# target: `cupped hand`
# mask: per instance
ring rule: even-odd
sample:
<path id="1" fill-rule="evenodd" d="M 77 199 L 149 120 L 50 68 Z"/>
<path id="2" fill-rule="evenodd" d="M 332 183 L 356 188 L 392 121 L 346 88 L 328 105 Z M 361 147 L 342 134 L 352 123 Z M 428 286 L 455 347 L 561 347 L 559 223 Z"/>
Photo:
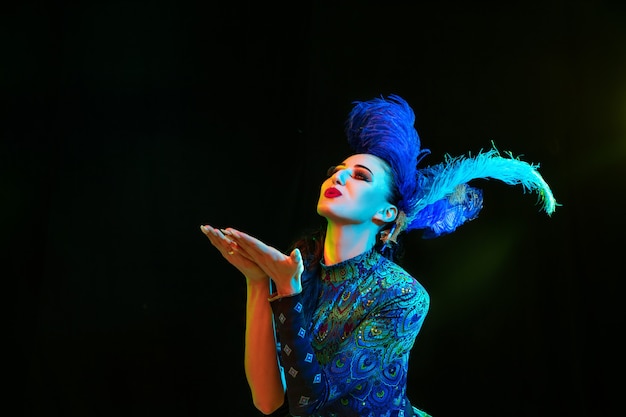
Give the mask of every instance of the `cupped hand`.
<path id="1" fill-rule="evenodd" d="M 229 228 L 224 230 L 224 234 L 236 244 L 234 252 L 244 252 L 246 259 L 251 261 L 264 271 L 274 282 L 279 295 L 286 295 L 295 294 L 301 292 L 301 275 L 304 269 L 302 257 L 299 249 L 294 249 L 288 256 L 277 249 L 264 243 L 258 239 L 238 230 Z"/>
<path id="2" fill-rule="evenodd" d="M 204 225 L 200 227 L 202 232 L 208 237 L 212 245 L 217 248 L 224 258 L 244 275 L 248 280 L 257 281 L 266 280 L 269 275 L 248 255 L 244 249 L 240 248 L 238 244 L 230 237 L 226 236 L 221 230 L 208 225 Z"/>

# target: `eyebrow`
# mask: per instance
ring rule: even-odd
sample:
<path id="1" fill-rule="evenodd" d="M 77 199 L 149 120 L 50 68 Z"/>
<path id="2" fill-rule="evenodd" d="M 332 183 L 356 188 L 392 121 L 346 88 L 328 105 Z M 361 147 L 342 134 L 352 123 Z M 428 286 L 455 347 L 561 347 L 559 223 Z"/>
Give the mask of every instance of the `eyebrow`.
<path id="1" fill-rule="evenodd" d="M 359 167 L 364 169 L 368 171 L 369 172 L 373 175 L 373 172 L 367 167 L 363 165 L 357 164 L 356 163 L 355 167 Z"/>
<path id="2" fill-rule="evenodd" d="M 372 171 L 366 166 L 360 164 L 356 164 L 353 166 L 357 167 L 362 168 L 366 170 L 371 174 L 374 175 Z M 339 165 L 347 166 L 346 162 L 344 161 Z"/>

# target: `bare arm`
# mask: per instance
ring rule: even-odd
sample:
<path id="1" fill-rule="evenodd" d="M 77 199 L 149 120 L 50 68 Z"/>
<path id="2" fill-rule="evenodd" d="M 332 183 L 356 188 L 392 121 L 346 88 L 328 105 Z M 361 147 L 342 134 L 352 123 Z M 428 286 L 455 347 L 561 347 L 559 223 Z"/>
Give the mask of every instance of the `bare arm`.
<path id="1" fill-rule="evenodd" d="M 226 235 L 221 231 L 210 226 L 206 225 L 201 227 L 202 231 L 228 262 L 234 266 L 245 276 L 247 289 L 244 364 L 247 379 L 255 407 L 265 414 L 270 414 L 281 406 L 284 400 L 285 386 L 283 375 L 278 363 L 272 312 L 268 299 L 270 292 L 270 280 L 268 275 L 243 248 L 239 247 L 233 240 L 232 236 Z"/>
<path id="2" fill-rule="evenodd" d="M 269 278 L 262 282 L 247 281 L 246 329 L 245 334 L 245 370 L 247 379 L 250 386 L 255 407 L 265 414 L 269 414 L 281 406 L 284 400 L 285 386 L 283 374 L 278 363 L 275 333 L 273 323 L 273 316 L 268 299 L 269 291 Z"/>

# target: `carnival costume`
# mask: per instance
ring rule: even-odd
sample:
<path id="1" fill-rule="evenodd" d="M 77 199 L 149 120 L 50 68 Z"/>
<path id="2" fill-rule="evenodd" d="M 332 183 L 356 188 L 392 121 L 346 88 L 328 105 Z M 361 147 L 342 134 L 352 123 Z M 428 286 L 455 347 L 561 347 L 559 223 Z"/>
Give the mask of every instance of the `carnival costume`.
<path id="1" fill-rule="evenodd" d="M 320 264 L 321 285 L 318 306 L 311 323 L 306 318 L 303 307 L 302 294 L 271 300 L 281 344 L 282 363 L 288 383 L 288 398 L 292 415 L 326 417 L 409 416 L 405 412 L 411 405 L 406 395 L 407 372 L 410 352 L 428 310 L 429 298 L 423 287 L 401 267 L 384 257 L 374 248 L 367 252 L 349 260 L 330 266 Z"/>
<path id="2" fill-rule="evenodd" d="M 287 382 L 287 402 L 291 416 L 338 417 L 404 417 L 429 415 L 411 405 L 406 392 L 407 375 L 410 351 L 421 328 L 429 307 L 429 296 L 421 284 L 387 255 L 384 248 L 395 245 L 399 234 L 421 229 L 425 238 L 431 238 L 454 232 L 459 225 L 476 218 L 482 207 L 483 197 L 480 190 L 468 184 L 475 179 L 496 179 L 510 185 L 519 185 L 538 194 L 543 210 L 550 216 L 558 205 L 549 187 L 537 170 L 538 166 L 521 161 L 508 153 L 503 156 L 494 148 L 474 156 L 446 157 L 443 163 L 423 168 L 417 166 L 430 151 L 420 148 L 420 139 L 414 127 L 414 112 L 401 97 L 393 95 L 364 102 L 356 102 L 345 125 L 348 141 L 355 153 L 372 154 L 386 161 L 392 170 L 394 202 L 400 213 L 388 229 L 381 231 L 381 244 L 356 257 L 331 266 L 325 266 L 322 260 L 313 265 L 306 262 L 302 278 L 303 293 L 287 296 L 271 295 L 269 299 L 274 314 L 280 361 Z M 310 304 L 310 297 L 318 302 Z"/>

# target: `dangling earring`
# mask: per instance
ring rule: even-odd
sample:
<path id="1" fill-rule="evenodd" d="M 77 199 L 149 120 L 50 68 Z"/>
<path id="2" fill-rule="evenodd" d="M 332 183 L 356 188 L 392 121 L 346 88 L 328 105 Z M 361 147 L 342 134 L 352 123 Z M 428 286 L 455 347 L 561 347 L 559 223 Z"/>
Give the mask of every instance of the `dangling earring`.
<path id="1" fill-rule="evenodd" d="M 397 227 L 397 223 L 393 223 L 395 224 L 389 229 L 385 230 L 381 232 L 381 236 L 380 238 L 382 242 L 383 240 L 383 245 L 381 248 L 381 253 L 384 253 L 385 248 L 386 249 L 391 238 L 395 232 L 395 230 Z"/>
<path id="2" fill-rule="evenodd" d="M 405 228 L 406 224 L 406 216 L 404 211 L 400 210 L 395 221 L 393 225 L 390 229 L 382 231 L 380 240 L 381 239 L 384 243 L 381 249 L 381 253 L 387 247 L 389 242 L 396 244 L 399 233 Z"/>

